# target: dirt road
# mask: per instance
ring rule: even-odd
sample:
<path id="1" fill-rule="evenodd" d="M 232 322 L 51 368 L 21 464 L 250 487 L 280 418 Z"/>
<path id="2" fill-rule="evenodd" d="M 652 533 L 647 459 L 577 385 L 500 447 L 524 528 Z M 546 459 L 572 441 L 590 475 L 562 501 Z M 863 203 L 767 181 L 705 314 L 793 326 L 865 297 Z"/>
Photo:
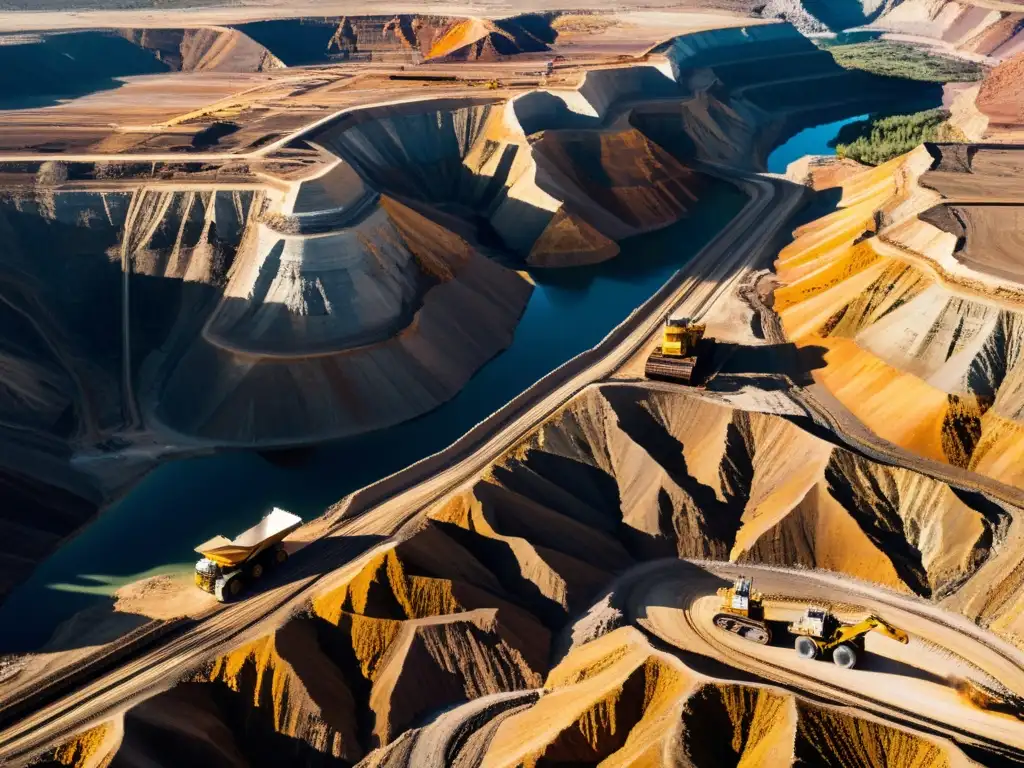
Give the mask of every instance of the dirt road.
<path id="1" fill-rule="evenodd" d="M 69 691 L 60 690 L 57 700 L 23 716 L 0 732 L 0 760 L 17 765 L 66 736 L 172 686 L 187 669 L 271 630 L 319 590 L 352 572 L 371 551 L 390 537 L 401 537 L 403 526 L 425 513 L 430 505 L 474 482 L 479 473 L 584 388 L 608 376 L 658 332 L 666 316 L 681 305 L 697 313 L 744 276 L 753 263 L 766 257 L 766 248 L 801 202 L 804 188 L 777 180 L 728 172 L 726 176 L 753 194 L 750 202 L 731 223 L 689 263 L 671 277 L 664 287 L 593 349 L 583 353 L 535 384 L 439 455 L 432 456 L 349 497 L 329 513 L 337 521 L 291 561 L 283 576 L 289 580 L 237 604 L 213 606 L 191 631 L 151 648 Z"/>
<path id="2" fill-rule="evenodd" d="M 1016 696 L 1024 696 L 1024 653 L 959 616 L 946 612 L 926 602 L 838 576 L 749 565 L 671 561 L 645 566 L 631 579 L 620 582 L 631 620 L 655 637 L 678 650 L 701 657 L 723 663 L 802 692 L 864 709 L 889 720 L 1017 758 L 1024 756 L 1024 722 L 1005 714 L 981 709 L 964 699 L 949 683 L 954 679 L 969 679 L 989 689 L 1003 689 Z M 808 604 L 837 604 L 836 611 L 844 620 L 854 620 L 872 612 L 909 633 L 911 642 L 905 646 L 874 632 L 866 638 L 867 655 L 856 670 L 844 670 L 827 660 L 808 661 L 797 657 L 787 632 L 765 647 L 713 627 L 712 619 L 722 603 L 715 590 L 741 574 L 753 577 L 755 588 L 766 595 L 766 619 L 791 622 Z"/>
<path id="3" fill-rule="evenodd" d="M 424 0 L 408 0 L 384 4 L 362 0 L 303 0 L 299 2 L 284 0 L 218 0 L 214 2 L 195 2 L 197 7 L 75 10 L 39 10 L 38 0 L 21 0 L 29 10 L 0 13 L 0 32 L 60 30 L 128 27 L 135 28 L 165 28 L 231 25 L 263 20 L 389 14 L 427 14 L 444 16 L 498 18 L 530 12 L 551 11 L 551 0 L 475 0 L 471 3 L 435 3 Z M 647 16 L 708 16 L 716 19 L 733 14 L 743 16 L 758 4 L 744 0 L 691 0 L 683 10 L 677 0 L 645 0 L 641 2 L 623 2 L 619 0 L 590 0 L 586 9 L 593 11 L 637 12 Z"/>

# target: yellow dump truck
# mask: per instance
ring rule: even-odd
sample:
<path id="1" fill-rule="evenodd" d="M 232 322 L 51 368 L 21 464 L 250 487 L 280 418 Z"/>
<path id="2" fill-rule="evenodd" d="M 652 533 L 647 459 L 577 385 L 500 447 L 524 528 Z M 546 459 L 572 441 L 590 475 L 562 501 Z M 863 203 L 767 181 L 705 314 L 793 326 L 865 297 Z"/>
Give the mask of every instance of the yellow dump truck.
<path id="1" fill-rule="evenodd" d="M 662 343 L 650 354 L 645 367 L 646 378 L 678 382 L 687 384 L 692 383 L 694 370 L 697 360 L 697 349 L 705 334 L 706 325 L 696 323 L 690 318 L 668 318 L 664 327 Z"/>
<path id="2" fill-rule="evenodd" d="M 215 595 L 219 601 L 226 602 L 240 596 L 251 582 L 258 581 L 270 567 L 282 564 L 288 559 L 288 554 L 282 543 L 283 539 L 302 524 L 301 517 L 275 507 L 272 512 L 266 516 L 256 525 L 230 540 L 223 536 L 217 536 L 196 547 L 195 551 L 203 556 L 195 565 L 195 583 L 200 589 Z"/>

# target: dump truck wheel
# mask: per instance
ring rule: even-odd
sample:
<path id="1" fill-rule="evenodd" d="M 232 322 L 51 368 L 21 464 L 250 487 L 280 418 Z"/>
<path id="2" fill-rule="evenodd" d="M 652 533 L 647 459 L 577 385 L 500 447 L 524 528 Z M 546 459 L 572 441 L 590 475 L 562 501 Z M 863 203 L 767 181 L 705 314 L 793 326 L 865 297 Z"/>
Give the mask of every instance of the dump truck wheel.
<path id="1" fill-rule="evenodd" d="M 810 660 L 818 659 L 819 654 L 819 649 L 816 643 L 810 638 L 806 636 L 797 636 L 795 643 L 795 649 L 798 655 L 802 658 Z"/>
<path id="2" fill-rule="evenodd" d="M 280 547 L 275 550 L 274 557 L 274 562 L 278 565 L 284 564 L 288 559 L 289 556 L 287 551 L 282 547 Z"/>
<path id="3" fill-rule="evenodd" d="M 833 660 L 836 665 L 845 669 L 851 669 L 855 667 L 858 659 L 858 654 L 856 649 L 852 644 L 844 643 L 835 648 L 833 655 Z"/>
<path id="4" fill-rule="evenodd" d="M 235 599 L 243 593 L 245 588 L 245 582 L 242 574 L 236 573 L 222 582 L 219 581 L 215 587 L 215 595 L 219 602 L 227 602 Z"/>
<path id="5" fill-rule="evenodd" d="M 256 561 L 249 570 L 249 577 L 254 580 L 257 580 L 261 578 L 264 572 L 264 567 L 262 563 Z"/>

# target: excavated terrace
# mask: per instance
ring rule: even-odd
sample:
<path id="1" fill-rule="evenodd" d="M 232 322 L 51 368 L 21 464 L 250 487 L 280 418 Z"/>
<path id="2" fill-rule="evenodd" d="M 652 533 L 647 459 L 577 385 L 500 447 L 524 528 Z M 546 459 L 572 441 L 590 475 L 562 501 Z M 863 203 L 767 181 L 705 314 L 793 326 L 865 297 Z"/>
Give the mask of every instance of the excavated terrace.
<path id="1" fill-rule="evenodd" d="M 93 499 L 133 479 L 162 456 L 204 448 L 291 445 L 360 434 L 414 418 L 452 397 L 487 360 L 507 346 L 531 291 L 530 284 L 508 266 L 569 266 L 607 260 L 620 252 L 617 242 L 687 217 L 720 184 L 694 164 L 703 160 L 756 167 L 776 136 L 813 117 L 819 91 L 850 85 L 845 110 L 863 110 L 862 75 L 841 72 L 788 26 L 771 25 L 693 34 L 668 43 L 648 64 L 595 70 L 574 90 L 536 90 L 519 96 L 443 99 L 354 110 L 323 122 L 262 159 L 225 162 L 223 179 L 208 169 L 190 169 L 190 183 L 176 189 L 172 166 L 153 165 L 147 181 L 133 186 L 108 163 L 31 165 L 35 187 L 16 191 L 0 205 L 8 245 L 6 260 L 25 276 L 12 290 L 11 328 L 27 322 L 6 413 L 38 436 L 39 448 L 16 454 L 8 469 L 13 485 L 26 489 L 55 475 L 50 466 L 74 451 L 96 457 L 133 450 L 138 462 L 89 478 L 65 470 L 64 487 Z M 51 530 L 31 532 L 33 558 L 7 554 L 18 574 L 79 524 L 77 513 Z M 70 263 L 89 291 L 69 294 L 53 276 Z M 764 82 L 742 75 L 738 62 L 781 61 L 780 76 L 761 66 Z M 786 91 L 791 59 L 801 62 L 805 77 Z M 58 258 L 40 260 L 29 257 L 41 244 Z M 781 113 L 765 107 L 786 92 Z M 907 92 L 890 84 L 882 99 Z"/>

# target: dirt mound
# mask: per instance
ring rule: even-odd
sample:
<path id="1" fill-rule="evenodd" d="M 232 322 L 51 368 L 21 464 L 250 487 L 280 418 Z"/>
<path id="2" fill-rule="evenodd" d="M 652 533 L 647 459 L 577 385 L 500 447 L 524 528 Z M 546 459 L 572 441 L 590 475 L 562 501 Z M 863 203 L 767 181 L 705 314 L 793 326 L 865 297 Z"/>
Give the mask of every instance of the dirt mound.
<path id="1" fill-rule="evenodd" d="M 51 768 L 58 768 L 58 766 L 74 766 L 74 768 L 106 768 L 117 753 L 122 744 L 123 732 L 123 724 L 120 717 L 100 724 L 75 736 L 62 744 L 51 753 L 35 764 Z"/>
<path id="2" fill-rule="evenodd" d="M 427 54 L 427 60 L 456 61 L 495 61 L 502 57 L 528 52 L 538 52 L 548 50 L 547 45 L 525 31 L 513 20 L 507 20 L 502 24 L 479 18 L 472 18 L 453 23 L 437 36 Z"/>
<path id="3" fill-rule="evenodd" d="M 670 154 L 635 129 L 617 132 L 577 133 L 564 131 L 545 133 L 533 146 L 540 162 L 564 175 L 591 200 L 626 224 L 640 232 L 665 226 L 685 216 L 696 202 L 703 177 L 684 166 Z"/>
<path id="4" fill-rule="evenodd" d="M 656 652 L 634 628 L 623 628 L 572 651 L 549 675 L 545 684 L 546 695 L 529 707 L 500 721 L 484 756 L 483 765 L 536 765 L 558 760 L 601 762 L 611 765 L 664 764 L 668 758 L 693 766 L 747 765 L 792 765 L 871 766 L 898 760 L 901 765 L 944 767 L 964 758 L 957 749 L 853 714 L 809 704 L 783 691 L 726 684 L 702 684 L 678 659 Z"/>
<path id="5" fill-rule="evenodd" d="M 275 69 L 285 66 L 270 51 L 238 30 L 219 28 L 198 28 L 194 29 L 121 29 L 119 34 L 142 48 L 150 51 L 173 71 L 188 72 L 220 71 L 225 72 L 261 72 Z"/>
<path id="6" fill-rule="evenodd" d="M 540 13 L 493 19 L 427 14 L 358 15 L 264 21 L 235 25 L 234 30 L 257 42 L 286 65 L 292 66 L 340 62 L 358 62 L 493 61 L 518 54 L 545 51 L 558 34 L 551 24 L 558 14 Z"/>
<path id="7" fill-rule="evenodd" d="M 707 766 L 733 761 L 837 761 L 837 765 L 876 765 L 880 755 L 900 755 L 924 765 L 943 765 L 944 749 L 892 728 L 805 704 L 782 693 L 707 683 L 674 657 L 654 650 L 603 595 L 615 575 L 646 559 L 680 555 L 823 567 L 926 595 L 950 592 L 969 580 L 988 555 L 990 522 L 967 501 L 936 481 L 850 454 L 775 416 L 734 411 L 684 393 L 609 384 L 581 395 L 488 470 L 473 487 L 436 506 L 409 534 L 373 552 L 328 581 L 307 608 L 273 633 L 226 654 L 172 690 L 126 712 L 121 756 L 139 750 L 157 761 L 211 760 L 240 765 L 335 759 L 389 767 L 443 753 L 455 765 L 585 761 L 656 761 L 668 751 Z"/>
<path id="8" fill-rule="evenodd" d="M 632 628 L 623 628 L 577 650 L 551 671 L 545 683 L 546 695 L 524 712 L 511 716 L 500 724 L 487 750 L 484 765 L 537 764 L 543 762 L 581 761 L 593 764 L 626 748 L 638 758 L 657 754 L 658 740 L 666 738 L 665 725 L 677 711 L 692 682 L 687 670 L 653 651 L 638 631 Z"/>
<path id="9" fill-rule="evenodd" d="M 1024 51 L 1022 53 L 996 67 L 983 81 L 976 101 L 978 109 L 989 118 L 991 128 L 1024 128 Z"/>

